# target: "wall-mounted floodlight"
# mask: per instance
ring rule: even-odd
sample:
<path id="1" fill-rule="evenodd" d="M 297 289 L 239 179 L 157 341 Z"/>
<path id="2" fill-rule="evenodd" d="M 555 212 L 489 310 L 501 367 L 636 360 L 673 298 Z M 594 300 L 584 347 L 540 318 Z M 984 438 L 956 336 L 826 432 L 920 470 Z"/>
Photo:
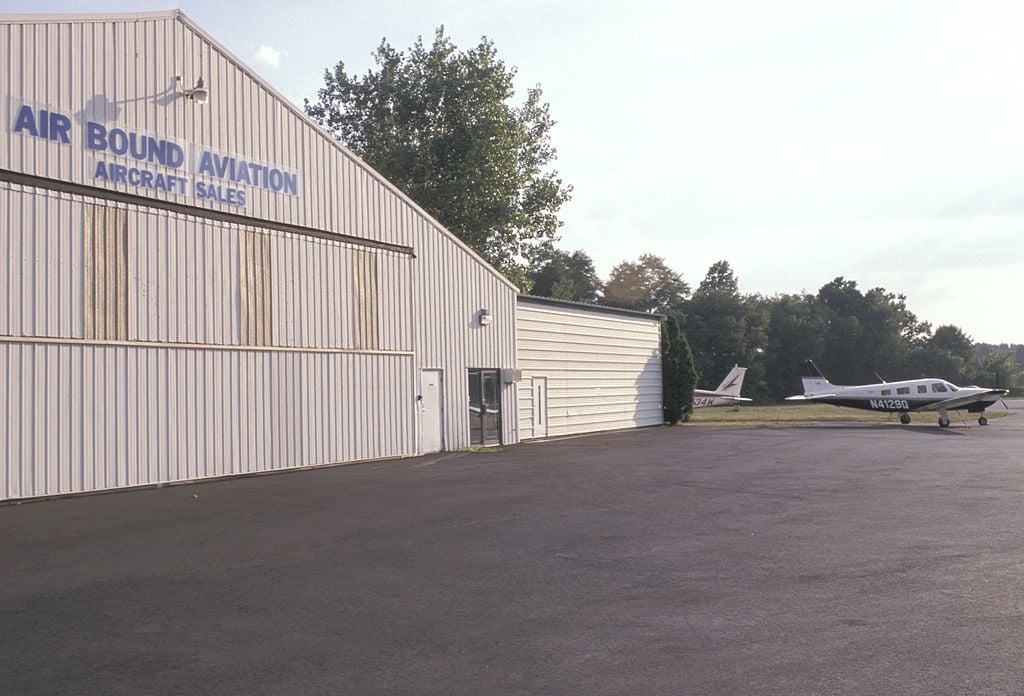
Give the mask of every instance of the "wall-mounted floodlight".
<path id="1" fill-rule="evenodd" d="M 489 310 L 485 308 L 480 310 L 479 315 L 479 322 L 481 326 L 487 326 L 491 324 L 493 320 L 493 317 Z"/>
<path id="2" fill-rule="evenodd" d="M 199 105 L 207 103 L 209 96 L 209 91 L 206 87 L 201 75 L 193 88 L 183 90 L 183 95 L 187 98 L 192 100 Z M 176 76 L 176 80 L 180 83 L 182 79 L 181 76 Z"/>

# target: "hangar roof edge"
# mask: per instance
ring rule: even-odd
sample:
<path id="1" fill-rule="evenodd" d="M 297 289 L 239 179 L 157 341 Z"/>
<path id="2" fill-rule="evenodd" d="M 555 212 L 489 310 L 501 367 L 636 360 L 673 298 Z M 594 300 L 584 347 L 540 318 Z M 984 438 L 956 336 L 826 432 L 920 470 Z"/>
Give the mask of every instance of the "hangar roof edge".
<path id="1" fill-rule="evenodd" d="M 0 13 L 0 22 L 40 23 L 93 21 L 97 22 L 139 19 L 154 19 L 184 17 L 183 11 L 177 9 L 139 12 L 85 13 Z"/>
<path id="2" fill-rule="evenodd" d="M 585 303 L 531 295 L 519 294 L 517 298 L 517 303 L 530 303 L 590 311 L 597 313 L 616 314 L 649 319 L 660 322 L 666 320 L 666 315 L 658 313 L 651 313 L 606 305 Z"/>

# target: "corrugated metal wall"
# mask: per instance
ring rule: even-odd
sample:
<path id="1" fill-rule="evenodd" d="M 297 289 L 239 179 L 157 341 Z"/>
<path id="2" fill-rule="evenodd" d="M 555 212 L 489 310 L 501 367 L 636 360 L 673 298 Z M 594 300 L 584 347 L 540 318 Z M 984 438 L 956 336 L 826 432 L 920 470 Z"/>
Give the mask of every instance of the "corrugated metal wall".
<path id="1" fill-rule="evenodd" d="M 604 311 L 597 307 L 591 308 L 520 298 L 518 305 L 518 355 L 523 384 L 529 384 L 533 377 L 546 377 L 547 394 L 546 433 L 534 431 L 536 394 L 528 387 L 519 389 L 519 410 L 521 438 L 564 435 L 663 424 L 660 343 L 660 323 L 658 318 Z"/>
<path id="2" fill-rule="evenodd" d="M 18 497 L 282 467 L 417 453 L 415 399 L 420 369 L 442 370 L 445 445 L 450 450 L 469 445 L 467 369 L 515 366 L 515 288 L 387 182 L 339 145 L 178 11 L 99 17 L 0 17 L 0 87 L 8 98 L 0 104 L 8 125 L 0 135 L 0 170 L 44 180 L 0 182 L 0 289 L 9 301 L 0 304 L 0 370 L 5 378 L 0 414 L 10 421 L 0 435 L 6 490 L 1 497 Z M 195 197 L 195 186 L 210 179 L 195 167 L 201 152 L 221 153 L 296 174 L 297 196 L 249 186 L 243 207 Z M 188 161 L 178 170 L 83 146 L 87 122 L 178 145 Z M 138 166 L 187 179 L 189 190 L 162 190 L 96 178 L 99 163 Z M 65 117 L 71 142 L 12 126 L 26 104 L 40 120 L 45 112 Z M 155 199 L 182 207 L 179 211 L 49 186 L 45 180 Z M 518 441 L 515 385 L 504 385 L 503 441 Z M 195 409 L 163 437 L 160 424 L 198 395 L 221 405 Z M 211 92 L 208 105 L 189 103 L 180 93 L 202 75 Z M 106 468 L 86 429 L 116 443 Z M 129 400 L 157 413 L 127 424 Z M 80 424 L 82 437 L 60 437 L 66 418 Z M 212 434 L 221 420 L 239 423 L 220 442 Z M 273 223 L 317 231 L 316 237 L 279 230 Z M 86 407 L 122 398 L 104 413 L 89 414 Z M 484 328 L 476 320 L 480 309 L 490 309 L 495 322 Z M 384 244 L 387 249 L 330 239 L 332 235 Z M 153 462 L 132 459 L 155 448 L 162 450 Z M 227 215 L 236 221 L 203 214 L 200 208 Z M 237 437 L 252 448 L 228 446 Z"/>
<path id="3" fill-rule="evenodd" d="M 411 421 L 395 418 L 393 414 L 411 413 L 407 401 L 414 388 L 411 355 L 371 355 L 333 352 L 267 351 L 154 346 L 0 341 L 0 499 L 40 496 L 278 470 L 302 466 L 409 454 L 415 447 Z"/>

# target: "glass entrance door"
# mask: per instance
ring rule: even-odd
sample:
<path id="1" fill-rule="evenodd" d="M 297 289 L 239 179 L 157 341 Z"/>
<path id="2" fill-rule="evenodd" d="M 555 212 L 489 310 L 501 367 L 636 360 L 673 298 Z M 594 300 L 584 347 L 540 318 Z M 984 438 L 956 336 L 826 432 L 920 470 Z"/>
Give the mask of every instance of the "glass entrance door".
<path id="1" fill-rule="evenodd" d="M 500 370 L 495 369 L 469 369 L 469 400 L 470 444 L 474 446 L 489 446 L 501 444 Z"/>

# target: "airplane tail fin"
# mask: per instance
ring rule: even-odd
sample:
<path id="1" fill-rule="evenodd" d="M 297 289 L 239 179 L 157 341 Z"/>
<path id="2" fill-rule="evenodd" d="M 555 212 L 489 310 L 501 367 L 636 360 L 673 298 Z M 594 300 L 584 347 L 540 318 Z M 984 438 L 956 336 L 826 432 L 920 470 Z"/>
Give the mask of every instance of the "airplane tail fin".
<path id="1" fill-rule="evenodd" d="M 716 390 L 715 392 L 723 395 L 739 397 L 747 368 L 743 367 L 735 366 L 728 374 Z"/>
<path id="2" fill-rule="evenodd" d="M 801 365 L 801 377 L 804 389 L 805 395 L 819 392 L 832 390 L 833 386 L 825 376 L 821 372 L 812 360 L 806 360 Z"/>

